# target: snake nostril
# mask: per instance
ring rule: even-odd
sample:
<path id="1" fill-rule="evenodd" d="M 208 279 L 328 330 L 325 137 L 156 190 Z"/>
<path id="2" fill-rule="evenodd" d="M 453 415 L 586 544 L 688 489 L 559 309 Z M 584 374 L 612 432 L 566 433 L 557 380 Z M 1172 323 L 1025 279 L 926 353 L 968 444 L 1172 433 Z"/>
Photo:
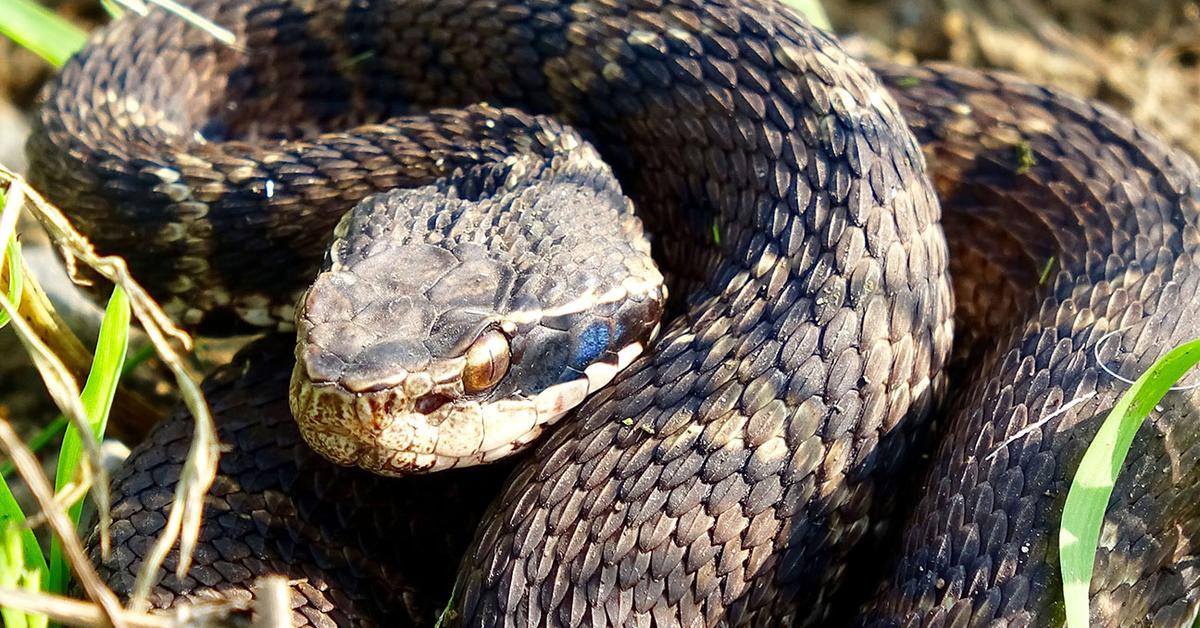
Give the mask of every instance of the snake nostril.
<path id="1" fill-rule="evenodd" d="M 436 411 L 450 401 L 449 397 L 439 394 L 428 394 L 417 399 L 414 405 L 416 411 L 423 414 L 430 414 Z"/>

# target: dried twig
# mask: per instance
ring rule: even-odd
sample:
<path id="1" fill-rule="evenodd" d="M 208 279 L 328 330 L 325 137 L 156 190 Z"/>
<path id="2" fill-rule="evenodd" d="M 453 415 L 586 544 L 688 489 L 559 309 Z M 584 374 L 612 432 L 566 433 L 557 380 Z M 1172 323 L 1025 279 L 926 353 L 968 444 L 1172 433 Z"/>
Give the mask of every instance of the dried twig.
<path id="1" fill-rule="evenodd" d="M 22 275 L 24 279 L 22 285 L 21 302 L 16 304 L 19 312 L 26 321 L 73 373 L 80 375 L 87 374 L 92 358 L 91 353 L 57 313 L 46 294 L 28 271 L 28 267 L 22 266 Z M 0 291 L 8 292 L 8 273 L 0 273 Z"/>
<path id="2" fill-rule="evenodd" d="M 9 315 L 13 329 L 31 357 L 55 403 L 81 435 L 92 434 L 92 429 L 80 397 L 80 389 L 72 374 L 44 341 L 31 327 L 5 293 L 0 293 L 0 308 Z M 71 484 L 60 497 L 65 500 L 64 508 L 80 498 L 95 483 L 95 492 L 100 524 L 102 550 L 107 554 L 110 499 L 106 474 L 103 468 L 101 451 L 95 439 L 83 437 L 81 441 L 85 453 L 80 466 L 81 478 Z M 9 186 L 6 202 L 0 214 L 0 241 L 8 242 L 12 231 L 4 232 L 5 227 L 15 228 L 17 216 L 25 200 L 27 187 L 23 181 L 15 181 Z"/>
<path id="3" fill-rule="evenodd" d="M 0 249 L 4 248 L 9 242 L 15 230 L 20 210 L 24 203 L 26 185 L 15 183 L 9 187 L 4 206 L 0 214 L 0 244 Z M 4 259 L 0 259 L 0 271 L 4 266 Z"/>
<path id="4" fill-rule="evenodd" d="M 203 17 L 174 0 L 147 0 L 151 3 L 158 5 L 164 9 L 181 17 L 184 21 L 193 25 L 228 46 L 235 46 L 236 38 L 232 32 Z M 148 15 L 149 7 L 145 0 L 115 0 L 120 4 L 137 14 L 143 16 Z"/>
<path id="5" fill-rule="evenodd" d="M 124 261 L 120 257 L 98 255 L 88 240 L 72 227 L 63 214 L 33 190 L 27 189 L 28 207 L 62 251 L 92 268 L 102 276 L 121 286 L 129 299 L 131 308 L 164 362 L 175 376 L 184 402 L 195 418 L 193 441 L 175 492 L 175 502 L 162 533 L 143 563 L 130 602 L 134 610 L 145 610 L 150 590 L 170 549 L 179 541 L 180 556 L 176 573 L 181 577 L 186 573 L 199 533 L 205 494 L 215 478 L 219 453 L 215 427 L 196 380 L 170 340 L 175 340 L 186 350 L 191 348 L 191 338 L 174 325 L 165 313 L 130 275 Z M 25 185 L 20 176 L 0 164 L 0 183 Z"/>
<path id="6" fill-rule="evenodd" d="M 23 256 L 17 256 L 22 266 L 20 275 L 24 278 L 20 295 L 20 302 L 15 304 L 22 317 L 51 351 L 77 379 L 85 378 L 90 370 L 93 357 L 91 352 L 58 313 L 45 292 L 29 270 Z M 123 420 L 110 424 L 110 433 L 115 428 L 125 434 L 139 436 L 147 431 L 149 427 L 161 414 L 161 410 L 137 392 L 121 387 L 114 400 L 113 415 Z M 14 221 L 19 212 L 20 206 L 16 199 L 25 197 L 25 187 L 13 185 L 16 194 L 11 194 L 7 197 L 3 218 Z M 0 291 L 9 293 L 9 277 L 4 260 L 0 260 Z M 0 225 L 0 232 L 12 234 L 12 230 L 5 231 L 5 227 Z"/>
<path id="7" fill-rule="evenodd" d="M 129 628 L 208 628 L 245 625 L 249 623 L 239 616 L 247 610 L 245 603 L 228 600 L 215 600 L 189 604 L 183 604 L 169 610 L 152 613 L 119 610 L 119 619 Z M 0 587 L 0 605 L 20 609 L 26 612 L 43 614 L 58 623 L 74 626 L 102 628 L 110 625 L 102 609 L 94 603 L 46 593 Z M 264 595 L 260 590 L 256 595 Z"/>
<path id="8" fill-rule="evenodd" d="M 26 612 L 43 614 L 58 623 L 76 626 L 108 626 L 107 617 L 103 609 L 92 603 L 50 594 L 0 587 L 0 606 L 17 608 Z M 131 628 L 170 628 L 178 624 L 171 617 L 126 611 L 118 609 L 117 615 L 121 623 Z"/>
<path id="9" fill-rule="evenodd" d="M 292 624 L 291 617 L 290 592 L 287 579 L 280 575 L 269 575 L 257 579 L 255 583 L 255 628 L 289 628 Z"/>
<path id="10" fill-rule="evenodd" d="M 80 390 L 73 376 L 23 318 L 6 294 L 0 292 L 0 309 L 9 314 L 11 326 L 31 357 L 55 403 L 81 435 L 91 434 L 92 430 L 85 410 L 80 399 Z M 94 488 L 101 532 L 101 543 L 104 553 L 108 550 L 109 497 L 107 477 L 102 464 L 102 455 L 96 439 L 85 437 L 79 438 L 85 453 L 80 466 L 81 477 L 60 496 L 66 500 L 64 508 L 84 494 L 89 487 Z"/>
<path id="11" fill-rule="evenodd" d="M 25 321 L 77 379 L 84 379 L 91 369 L 92 354 L 90 350 L 62 318 L 25 263 L 24 256 L 18 256 L 24 279 L 17 310 Z M 163 411 L 135 391 L 122 387 L 117 390 L 113 405 L 113 418 L 120 418 L 109 425 L 109 432 L 133 438 L 141 437 L 161 415 Z M 8 274 L 0 270 L 0 292 L 8 293 Z"/>
<path id="12" fill-rule="evenodd" d="M 15 467 L 37 501 L 51 527 L 60 540 L 65 553 L 81 584 L 91 599 L 97 602 L 106 620 L 117 628 L 124 626 L 120 604 L 113 592 L 104 584 L 88 558 L 65 508 L 55 500 L 54 490 L 34 455 L 20 439 L 7 420 L 0 417 L 0 445 L 9 455 Z"/>

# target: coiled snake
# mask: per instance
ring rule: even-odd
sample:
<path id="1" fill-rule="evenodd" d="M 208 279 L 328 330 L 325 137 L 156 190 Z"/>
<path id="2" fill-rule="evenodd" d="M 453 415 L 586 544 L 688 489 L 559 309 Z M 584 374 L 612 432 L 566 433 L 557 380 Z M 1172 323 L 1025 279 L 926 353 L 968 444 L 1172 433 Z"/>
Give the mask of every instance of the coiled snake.
<path id="1" fill-rule="evenodd" d="M 100 32 L 49 88 L 29 145 L 32 183 L 71 213 L 102 250 L 126 254 L 135 273 L 178 319 L 202 332 L 297 327 L 298 336 L 260 340 L 206 384 L 227 444 L 194 569 L 183 581 L 166 575 L 154 602 L 204 595 L 244 596 L 255 573 L 278 570 L 292 577 L 298 623 L 429 624 L 449 593 L 454 557 L 461 556 L 449 617 L 465 625 L 805 625 L 846 621 L 890 625 L 1049 625 L 1061 620 L 1055 528 L 1070 476 L 1099 421 L 1131 377 L 1197 330 L 1200 173 L 1192 162 L 1105 107 L 1007 77 L 940 66 L 868 68 L 774 0 L 193 0 L 188 6 L 238 36 L 229 48 L 164 11 L 118 20 Z M 1195 392 L 1171 393 L 1138 438 L 1107 515 L 1091 598 L 1096 625 L 1178 625 L 1196 613 L 1197 449 Z M 125 591 L 165 513 L 187 436 L 178 415 L 156 430 L 114 480 L 116 552 L 104 565 L 115 588 Z M 499 476 L 485 466 L 393 481 L 323 463 L 297 436 L 334 460 L 393 475 L 473 464 L 518 451 L 588 393 L 595 393 L 519 461 L 488 513 L 482 512 Z M 927 472 L 921 454 L 940 435 Z M 645 257 L 652 248 L 666 281 Z"/>

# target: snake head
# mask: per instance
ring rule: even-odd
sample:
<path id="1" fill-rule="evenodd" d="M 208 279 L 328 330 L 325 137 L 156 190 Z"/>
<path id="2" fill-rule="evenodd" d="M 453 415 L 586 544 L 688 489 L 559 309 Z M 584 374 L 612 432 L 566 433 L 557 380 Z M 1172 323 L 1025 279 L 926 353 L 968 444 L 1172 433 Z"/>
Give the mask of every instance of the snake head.
<path id="1" fill-rule="evenodd" d="M 324 266 L 298 307 L 296 361 L 291 384 L 291 406 L 307 443 L 330 460 L 391 476 L 490 462 L 522 449 L 639 355 L 657 329 L 666 295 L 662 277 L 649 261 L 648 248 L 622 197 L 601 194 L 592 185 L 542 183 L 527 191 L 465 200 L 435 187 L 389 194 L 366 201 L 343 220 Z M 592 229 L 596 216 L 570 222 L 545 216 L 553 213 L 609 212 L 613 227 Z"/>

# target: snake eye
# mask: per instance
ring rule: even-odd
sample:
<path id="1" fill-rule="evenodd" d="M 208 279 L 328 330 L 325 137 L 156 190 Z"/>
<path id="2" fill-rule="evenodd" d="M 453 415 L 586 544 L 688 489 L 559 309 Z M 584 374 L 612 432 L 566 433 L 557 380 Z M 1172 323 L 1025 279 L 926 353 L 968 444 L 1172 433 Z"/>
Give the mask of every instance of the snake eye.
<path id="1" fill-rule="evenodd" d="M 487 332 L 474 341 L 465 354 L 466 363 L 462 378 L 465 391 L 469 393 L 481 392 L 495 386 L 506 374 L 510 365 L 510 349 L 507 337 L 499 331 L 493 330 Z"/>

